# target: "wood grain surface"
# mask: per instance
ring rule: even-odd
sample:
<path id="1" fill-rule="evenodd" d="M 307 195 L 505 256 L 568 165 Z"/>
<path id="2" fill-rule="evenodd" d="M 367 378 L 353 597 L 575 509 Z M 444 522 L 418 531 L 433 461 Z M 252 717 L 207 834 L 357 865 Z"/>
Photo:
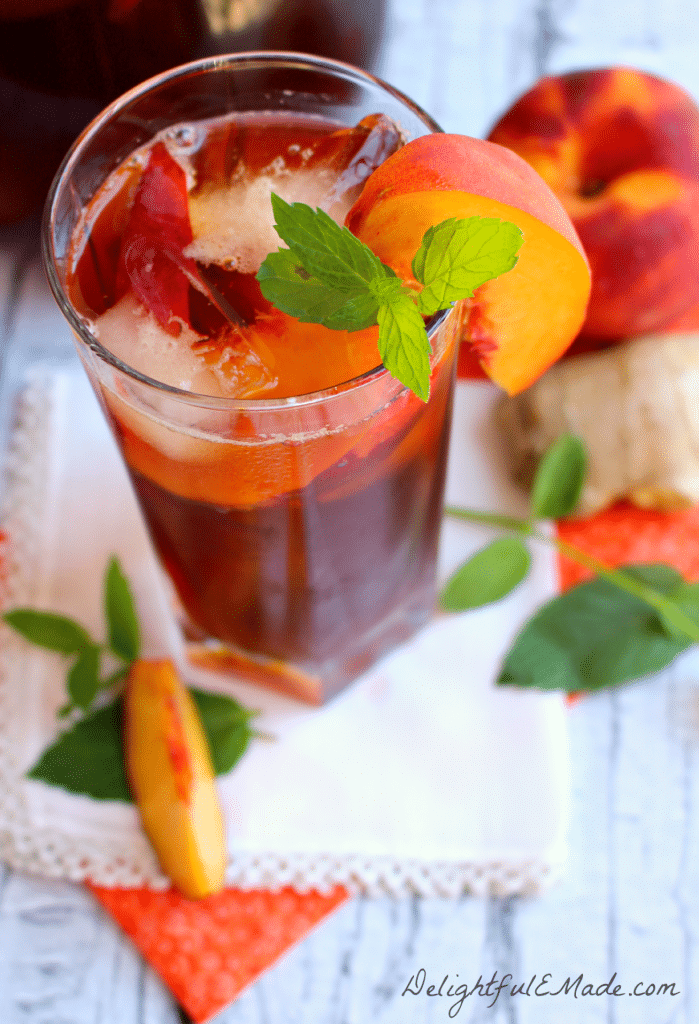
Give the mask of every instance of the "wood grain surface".
<path id="1" fill-rule="evenodd" d="M 573 781 L 569 863 L 563 879 L 541 899 L 427 900 L 356 899 L 338 911 L 216 1019 L 223 1024 L 427 1024 L 452 1020 L 501 1024 L 696 1024 L 699 1020 L 699 659 L 693 651 L 660 676 L 578 702 L 569 712 Z M 446 130 L 481 135 L 516 96 L 543 73 L 611 63 L 629 63 L 674 79 L 699 98 L 699 2 L 688 0 L 391 0 L 388 41 L 380 73 L 430 111 Z M 24 876 L 0 867 L 0 1024 L 177 1024 L 182 1019 L 168 992 L 83 888 Z M 37 351 L 63 357 L 70 340 L 46 311 L 48 296 L 28 238 L 17 231 L 0 234 L 3 343 L 15 340 L 5 368 Z M 471 995 L 460 1005 L 443 993 L 451 986 L 489 981 L 495 971 L 530 989 L 512 998 Z M 577 994 L 535 995 L 535 988 L 547 973 L 546 992 L 584 975 Z M 625 995 L 580 995 L 584 984 L 600 987 L 614 975 Z M 643 993 L 652 985 L 674 985 L 675 994 L 627 995 L 637 985 Z M 421 969 L 426 982 L 419 996 L 405 990 Z M 437 989 L 446 975 L 442 995 L 427 996 L 428 984 Z"/>

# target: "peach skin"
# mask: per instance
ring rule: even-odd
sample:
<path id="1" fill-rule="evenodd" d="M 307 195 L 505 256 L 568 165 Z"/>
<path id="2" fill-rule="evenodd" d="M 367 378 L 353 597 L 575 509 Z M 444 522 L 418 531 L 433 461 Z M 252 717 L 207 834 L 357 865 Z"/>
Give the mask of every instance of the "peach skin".
<path id="1" fill-rule="evenodd" d="M 516 268 L 480 287 L 462 306 L 463 326 L 462 343 L 470 344 L 487 375 L 512 395 L 536 380 L 567 348 L 583 323 L 590 287 L 590 274 L 584 251 L 569 218 L 556 196 L 524 160 L 500 146 L 461 135 L 437 134 L 415 138 L 374 171 L 346 219 L 346 225 L 404 280 L 414 281 L 410 264 L 427 228 L 449 218 L 488 217 L 514 222 L 524 234 Z"/>
<path id="2" fill-rule="evenodd" d="M 699 305 L 699 108 L 681 87 L 644 72 L 624 67 L 592 69 L 544 78 L 518 100 L 490 131 L 489 139 L 517 152 L 542 176 L 565 205 L 584 247 L 592 269 L 592 293 L 578 348 L 589 348 L 637 334 L 688 327 L 688 313 Z"/>
<path id="3" fill-rule="evenodd" d="M 134 662 L 129 672 L 124 695 L 124 742 L 127 777 L 145 829 L 164 871 L 184 896 L 195 899 L 218 892 L 223 888 L 226 857 L 226 847 L 223 823 L 208 745 L 195 705 L 170 661 L 139 661 Z"/>

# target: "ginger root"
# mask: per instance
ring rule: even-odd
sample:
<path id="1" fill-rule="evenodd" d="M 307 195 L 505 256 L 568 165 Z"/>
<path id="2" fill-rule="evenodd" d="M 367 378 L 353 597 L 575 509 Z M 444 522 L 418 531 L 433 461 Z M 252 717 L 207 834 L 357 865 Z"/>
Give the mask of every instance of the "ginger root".
<path id="1" fill-rule="evenodd" d="M 513 477 L 528 487 L 542 453 L 564 432 L 576 433 L 586 444 L 589 459 L 587 479 L 575 515 L 589 516 L 623 498 L 646 510 L 677 511 L 699 502 L 699 333 L 645 335 L 604 351 L 578 356 L 556 364 L 528 390 L 513 398 L 504 397 L 496 407 L 496 422 L 506 441 Z"/>

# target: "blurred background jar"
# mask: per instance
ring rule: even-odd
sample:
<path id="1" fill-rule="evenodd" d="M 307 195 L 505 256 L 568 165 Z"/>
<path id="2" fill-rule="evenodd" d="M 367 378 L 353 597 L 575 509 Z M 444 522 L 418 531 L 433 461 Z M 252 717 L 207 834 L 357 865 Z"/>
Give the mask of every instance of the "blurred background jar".
<path id="1" fill-rule="evenodd" d="M 384 33 L 386 0 L 0 0 L 0 225 L 16 222 L 39 212 L 56 168 L 76 135 L 108 103 L 135 84 L 170 67 L 207 55 L 252 49 L 297 50 L 331 57 L 372 70 L 377 64 Z"/>

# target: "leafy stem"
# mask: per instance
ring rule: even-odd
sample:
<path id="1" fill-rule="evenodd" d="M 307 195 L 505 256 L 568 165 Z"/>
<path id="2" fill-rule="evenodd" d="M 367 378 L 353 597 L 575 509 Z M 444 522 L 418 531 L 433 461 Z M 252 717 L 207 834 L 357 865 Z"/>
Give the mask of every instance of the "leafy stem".
<path id="1" fill-rule="evenodd" d="M 694 642 L 699 643 L 699 623 L 684 612 L 678 603 L 620 569 L 614 569 L 588 553 L 572 545 L 555 535 L 549 535 L 540 530 L 535 521 L 525 518 L 507 516 L 454 506 L 446 506 L 444 512 L 449 516 L 478 525 L 492 526 L 524 536 L 540 542 L 553 544 L 563 555 L 624 591 L 642 601 L 661 615 L 672 626 Z"/>
<path id="2" fill-rule="evenodd" d="M 140 630 L 130 589 L 117 558 L 112 556 L 104 578 L 104 605 L 107 628 L 107 640 L 103 642 L 95 641 L 79 623 L 59 614 L 28 608 L 15 608 L 2 615 L 5 622 L 31 643 L 62 654 L 72 659 L 66 678 L 68 701 L 59 711 L 59 716 L 64 717 L 77 709 L 87 713 L 99 692 L 110 689 L 123 680 L 131 663 L 140 655 Z M 102 673 L 102 661 L 106 655 L 120 662 L 119 666 L 103 678 Z"/>
<path id="3" fill-rule="evenodd" d="M 446 515 L 475 524 L 492 527 L 515 535 L 490 542 L 456 571 L 442 590 L 441 601 L 444 610 L 457 611 L 481 607 L 508 595 L 526 577 L 532 560 L 526 542 L 531 540 L 555 545 L 559 552 L 593 573 L 593 579 L 572 588 L 542 606 L 522 628 L 504 660 L 497 683 L 549 690 L 593 690 L 626 682 L 662 668 L 693 643 L 699 642 L 699 584 L 686 582 L 674 568 L 664 564 L 632 565 L 614 568 L 556 536 L 549 536 L 540 526 L 541 519 L 558 519 L 569 515 L 576 507 L 585 478 L 586 454 L 581 441 L 572 435 L 564 435 L 546 452 L 536 472 L 530 498 L 530 516 L 518 517 L 448 505 Z"/>
<path id="4" fill-rule="evenodd" d="M 111 557 L 104 578 L 104 609 L 107 639 L 103 642 L 93 639 L 80 623 L 60 614 L 29 608 L 15 608 L 4 613 L 1 618 L 29 643 L 60 654 L 70 660 L 66 680 L 68 701 L 58 713 L 60 719 L 75 711 L 82 712 L 42 755 L 28 773 L 28 777 L 94 798 L 128 801 L 132 799 L 124 768 L 122 746 L 123 719 L 121 695 L 117 693 L 106 704 L 100 699 L 105 691 L 118 690 L 125 681 L 133 662 L 141 657 L 141 632 L 129 584 L 116 557 Z M 252 737 L 274 738 L 253 728 L 251 722 L 257 713 L 245 708 L 231 697 L 190 688 L 210 748 L 214 770 L 218 775 L 230 771 L 244 753 Z M 104 655 L 114 659 L 120 664 L 103 674 L 102 663 Z"/>
<path id="5" fill-rule="evenodd" d="M 445 506 L 444 511 L 449 516 L 467 521 L 477 525 L 491 526 L 517 533 L 533 536 L 533 525 L 530 519 L 507 516 L 499 514 L 454 506 Z"/>

